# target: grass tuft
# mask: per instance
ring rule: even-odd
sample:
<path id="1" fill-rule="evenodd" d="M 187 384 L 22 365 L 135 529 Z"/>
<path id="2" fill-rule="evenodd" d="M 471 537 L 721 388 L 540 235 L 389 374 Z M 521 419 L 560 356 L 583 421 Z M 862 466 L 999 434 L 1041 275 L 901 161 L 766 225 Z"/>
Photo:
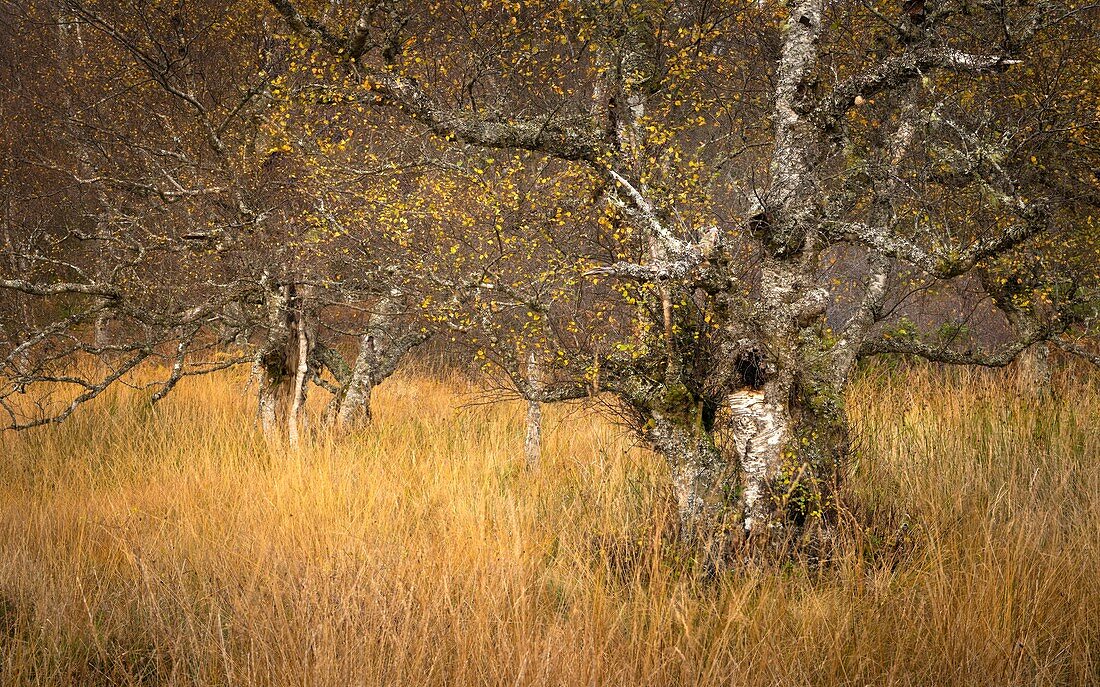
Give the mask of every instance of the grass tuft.
<path id="1" fill-rule="evenodd" d="M 463 385 L 408 375 L 390 381 L 375 394 L 375 425 L 345 438 L 321 437 L 301 452 L 268 445 L 256 432 L 241 378 L 228 375 L 192 380 L 151 411 L 135 396 L 116 394 L 59 427 L 0 438 L 0 680 L 7 685 L 683 685 L 1084 685 L 1100 683 L 1100 418 L 1100 392 L 1084 383 L 1069 384 L 1049 403 L 1017 398 L 1000 375 L 947 375 L 917 369 L 904 376 L 866 377 L 851 390 L 849 403 L 858 434 L 859 458 L 850 482 L 861 525 L 825 566 L 790 564 L 733 570 L 702 581 L 669 543 L 664 467 L 596 415 L 549 409 L 543 467 L 533 475 L 522 468 L 522 408 L 514 405 L 461 407 Z"/>

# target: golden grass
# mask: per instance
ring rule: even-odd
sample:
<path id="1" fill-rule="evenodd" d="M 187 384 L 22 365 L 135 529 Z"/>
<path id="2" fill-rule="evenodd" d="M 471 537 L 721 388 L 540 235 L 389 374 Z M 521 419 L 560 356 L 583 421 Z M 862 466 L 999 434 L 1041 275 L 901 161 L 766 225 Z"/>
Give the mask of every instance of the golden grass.
<path id="1" fill-rule="evenodd" d="M 301 453 L 270 447 L 255 433 L 239 376 L 192 380 L 153 411 L 133 397 L 115 393 L 60 427 L 0 438 L 0 673 L 4 684 L 323 685 L 1088 685 L 1100 679 L 1100 391 L 1079 381 L 1046 406 L 1014 397 L 999 376 L 950 377 L 919 371 L 886 380 L 863 379 L 851 392 L 852 416 L 860 428 L 861 459 L 851 484 L 867 510 L 907 527 L 909 545 L 895 551 L 896 533 L 885 526 L 817 573 L 797 564 L 731 572 L 709 582 L 687 573 L 657 532 L 665 500 L 661 464 L 592 413 L 551 410 L 542 471 L 523 471 L 521 412 L 516 406 L 459 407 L 461 385 L 412 375 L 394 379 L 376 393 L 376 425 L 342 440 L 322 439 Z"/>

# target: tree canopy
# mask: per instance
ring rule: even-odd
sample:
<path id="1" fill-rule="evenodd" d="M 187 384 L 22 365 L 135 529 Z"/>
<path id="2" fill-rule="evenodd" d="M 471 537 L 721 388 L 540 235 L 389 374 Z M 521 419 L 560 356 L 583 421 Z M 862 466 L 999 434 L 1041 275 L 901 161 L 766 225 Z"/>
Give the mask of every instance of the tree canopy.
<path id="1" fill-rule="evenodd" d="M 828 523 L 850 448 L 842 394 L 861 358 L 907 354 L 946 364 L 1000 366 L 1052 346 L 1097 362 L 1100 59 L 1097 8 L 1087 2 L 932 0 L 826 3 L 821 0 L 561 0 L 445 2 L 279 0 L 116 2 L 65 0 L 2 6 L 4 255 L 0 401 L 12 429 L 59 421 L 146 361 L 164 359 L 168 375 L 151 392 L 158 401 L 182 378 L 248 361 L 255 366 L 263 422 L 298 438 L 309 385 L 332 392 L 329 419 L 343 423 L 369 416 L 369 394 L 418 345 L 435 338 L 452 344 L 531 403 L 607 398 L 643 439 L 669 461 L 684 531 L 714 544 L 718 533 Z M 719 428 L 731 429 L 733 448 L 715 442 Z"/>

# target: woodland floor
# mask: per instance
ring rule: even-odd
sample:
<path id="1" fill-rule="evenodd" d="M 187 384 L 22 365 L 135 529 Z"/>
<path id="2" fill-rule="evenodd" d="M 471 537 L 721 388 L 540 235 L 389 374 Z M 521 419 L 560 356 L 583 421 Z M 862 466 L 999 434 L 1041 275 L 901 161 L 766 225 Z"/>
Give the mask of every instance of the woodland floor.
<path id="1" fill-rule="evenodd" d="M 875 528 L 854 538 L 818 570 L 798 563 L 734 569 L 711 581 L 700 578 L 659 535 L 666 505 L 662 464 L 591 410 L 550 409 L 542 470 L 532 474 L 522 468 L 522 413 L 518 405 L 473 405 L 464 385 L 409 374 L 391 380 L 376 393 L 374 426 L 339 440 L 320 438 L 301 452 L 270 446 L 252 429 L 253 414 L 240 375 L 193 380 L 152 410 L 136 394 L 111 396 L 61 426 L 0 438 L 0 680 L 5 685 L 1084 685 L 1100 683 L 1100 389 L 1096 380 L 1060 380 L 1055 399 L 1040 404 L 1016 394 L 1010 375 L 916 371 L 864 377 L 850 394 L 851 413 L 858 428 L 859 459 L 850 486 Z"/>

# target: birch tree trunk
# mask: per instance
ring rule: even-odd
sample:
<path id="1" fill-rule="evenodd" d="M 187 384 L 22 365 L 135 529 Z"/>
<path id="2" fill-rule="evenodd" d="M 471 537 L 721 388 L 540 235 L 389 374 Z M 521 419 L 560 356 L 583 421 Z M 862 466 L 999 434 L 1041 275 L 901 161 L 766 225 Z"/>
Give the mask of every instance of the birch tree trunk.
<path id="1" fill-rule="evenodd" d="M 358 354 L 348 382 L 336 400 L 335 420 L 338 428 L 345 429 L 370 422 L 372 418 L 371 399 L 373 389 L 386 375 L 382 369 L 389 356 L 403 354 L 393 350 L 396 319 L 402 310 L 401 291 L 395 290 L 376 303 L 367 324 L 367 328 L 360 338 Z"/>
<path id="2" fill-rule="evenodd" d="M 726 538 L 728 517 L 731 513 L 736 483 L 736 472 L 724 457 L 715 443 L 713 434 L 692 419 L 654 411 L 648 424 L 647 439 L 653 447 L 669 464 L 680 529 L 680 535 L 683 540 L 699 547 L 712 558 L 720 553 Z"/>
<path id="3" fill-rule="evenodd" d="M 526 465 L 529 470 L 537 469 L 541 458 L 542 426 L 542 413 L 541 402 L 529 399 L 526 414 L 526 427 L 524 448 Z M 527 362 L 528 381 L 534 391 L 540 391 L 543 383 L 540 367 L 536 353 L 532 350 L 529 354 Z"/>
<path id="4" fill-rule="evenodd" d="M 1050 345 L 1046 342 L 1041 342 L 1032 345 L 1020 354 L 1017 364 L 1017 383 L 1021 396 L 1042 397 L 1051 394 L 1052 370 L 1050 359 Z"/>
<path id="5" fill-rule="evenodd" d="M 292 447 L 299 447 L 305 418 L 303 410 L 307 392 L 307 376 L 309 369 L 309 338 L 306 322 L 306 317 L 298 300 L 299 308 L 292 316 L 296 332 L 293 354 L 296 359 L 292 398 L 291 405 L 287 420 L 287 430 L 289 442 Z"/>
<path id="6" fill-rule="evenodd" d="M 111 229 L 109 217 L 111 202 L 101 182 L 95 182 L 91 184 L 96 202 L 94 226 L 95 266 L 95 275 L 98 281 L 109 281 L 110 245 L 106 239 Z M 88 141 L 84 132 L 80 131 L 75 123 L 80 119 L 77 104 L 73 102 L 73 95 L 66 88 L 63 102 L 67 112 L 65 128 L 75 147 L 80 179 L 93 179 L 100 176 L 92 159 L 94 144 Z M 80 20 L 68 14 L 65 4 L 60 2 L 57 9 L 59 39 L 61 60 L 70 69 L 77 71 L 77 64 L 84 55 L 84 44 Z M 95 346 L 105 346 L 111 343 L 110 324 L 113 318 L 110 312 L 105 309 L 96 314 L 93 327 Z"/>
<path id="7" fill-rule="evenodd" d="M 756 534 L 789 524 L 800 525 L 812 517 L 824 517 L 830 495 L 824 485 L 837 483 L 847 444 L 847 427 L 838 386 L 830 381 L 836 374 L 835 369 L 821 369 L 833 365 L 823 339 L 825 309 L 829 294 L 817 285 L 814 270 L 821 244 L 814 215 L 819 193 L 814 187 L 812 170 L 821 132 L 805 114 L 804 97 L 817 65 L 823 6 L 822 0 L 792 0 L 777 71 L 774 110 L 775 140 L 770 167 L 771 189 L 753 222 L 764 247 L 760 285 L 761 312 L 768 313 L 759 326 L 759 349 L 767 354 L 759 384 L 748 384 L 733 390 L 728 399 L 744 482 L 742 498 L 743 524 L 747 533 Z"/>
<path id="8" fill-rule="evenodd" d="M 1044 326 L 1048 325 L 1051 315 L 1049 308 L 1037 303 L 1025 308 L 1017 304 L 1017 295 L 1031 287 L 1013 282 L 1011 287 L 984 268 L 978 271 L 979 279 L 995 305 L 1004 315 L 1014 339 L 1031 343 L 1017 355 L 1015 366 L 1018 393 L 1024 398 L 1042 398 L 1051 392 L 1052 373 L 1050 361 L 1050 344 L 1041 336 Z"/>
<path id="9" fill-rule="evenodd" d="M 799 527 L 812 523 L 827 524 L 835 514 L 837 492 L 849 452 L 849 429 L 841 389 L 828 380 L 813 374 L 811 364 L 789 383 L 770 382 L 762 389 L 743 389 L 732 394 L 729 399 L 735 444 L 741 468 L 743 484 L 741 505 L 744 529 L 751 535 L 790 526 Z"/>
<path id="10" fill-rule="evenodd" d="M 300 441 L 302 430 L 302 419 L 307 391 L 308 362 L 313 340 L 308 328 L 308 318 L 298 286 L 293 281 L 272 286 L 268 292 L 268 336 L 256 359 L 255 366 L 259 379 L 258 400 L 258 413 L 263 432 L 269 439 L 284 436 L 295 446 Z"/>
<path id="11" fill-rule="evenodd" d="M 258 410 L 261 427 L 265 436 L 272 440 L 278 436 L 286 414 L 287 402 L 290 396 L 287 357 L 290 335 L 290 329 L 287 314 L 290 291 L 289 285 L 278 285 L 269 291 L 267 300 L 268 318 L 268 335 L 263 348 L 259 351 L 255 365 L 259 379 L 258 396 Z"/>
<path id="12" fill-rule="evenodd" d="M 770 523 L 775 504 L 772 499 L 772 482 L 781 466 L 783 449 L 790 435 L 790 415 L 784 404 L 778 403 L 763 390 L 745 389 L 733 393 L 729 400 L 735 445 L 740 462 L 743 482 L 742 499 L 742 517 L 744 530 L 751 532 Z"/>
<path id="13" fill-rule="evenodd" d="M 373 388 L 393 374 L 406 356 L 414 349 L 429 339 L 431 331 L 405 319 L 408 308 L 405 295 L 400 289 L 394 289 L 375 303 L 365 331 L 359 338 L 359 349 L 354 365 L 346 375 L 346 380 L 341 379 L 342 388 L 333 399 L 326 414 L 327 418 L 337 428 L 347 429 L 355 425 L 368 423 L 372 420 L 371 399 Z"/>
<path id="14" fill-rule="evenodd" d="M 373 388 L 375 384 L 375 371 L 377 360 L 377 355 L 375 335 L 369 332 L 360 337 L 359 350 L 350 378 L 344 389 L 342 397 L 338 397 L 335 416 L 336 426 L 345 429 L 357 424 L 367 424 L 372 418 L 370 402 Z"/>
<path id="15" fill-rule="evenodd" d="M 733 425 L 734 444 L 741 467 L 743 484 L 741 507 L 745 532 L 755 535 L 788 525 L 800 526 L 815 518 L 827 519 L 833 505 L 833 486 L 837 485 L 847 449 L 848 433 L 841 390 L 847 381 L 847 370 L 838 373 L 837 366 L 846 362 L 841 351 L 826 345 L 824 313 L 828 295 L 822 288 L 808 288 L 816 282 L 798 253 L 787 257 L 765 257 L 759 288 L 769 316 L 760 330 L 761 342 L 753 351 L 751 362 L 736 363 L 740 381 L 727 398 Z"/>
<path id="16" fill-rule="evenodd" d="M 25 275 L 30 273 L 31 264 L 17 247 L 12 232 L 10 189 L 6 189 L 4 200 L 4 216 L 0 224 L 4 229 L 4 246 L 9 257 L 9 268 L 13 275 Z M 4 332 L 10 325 L 12 329 L 8 335 L 13 339 L 23 336 L 25 332 L 34 331 L 36 323 L 28 294 L 16 293 L 9 297 L 17 303 L 20 314 L 20 322 L 4 322 L 0 332 Z M 29 351 L 24 348 L 18 355 L 16 360 L 21 367 L 26 367 L 30 361 Z"/>

